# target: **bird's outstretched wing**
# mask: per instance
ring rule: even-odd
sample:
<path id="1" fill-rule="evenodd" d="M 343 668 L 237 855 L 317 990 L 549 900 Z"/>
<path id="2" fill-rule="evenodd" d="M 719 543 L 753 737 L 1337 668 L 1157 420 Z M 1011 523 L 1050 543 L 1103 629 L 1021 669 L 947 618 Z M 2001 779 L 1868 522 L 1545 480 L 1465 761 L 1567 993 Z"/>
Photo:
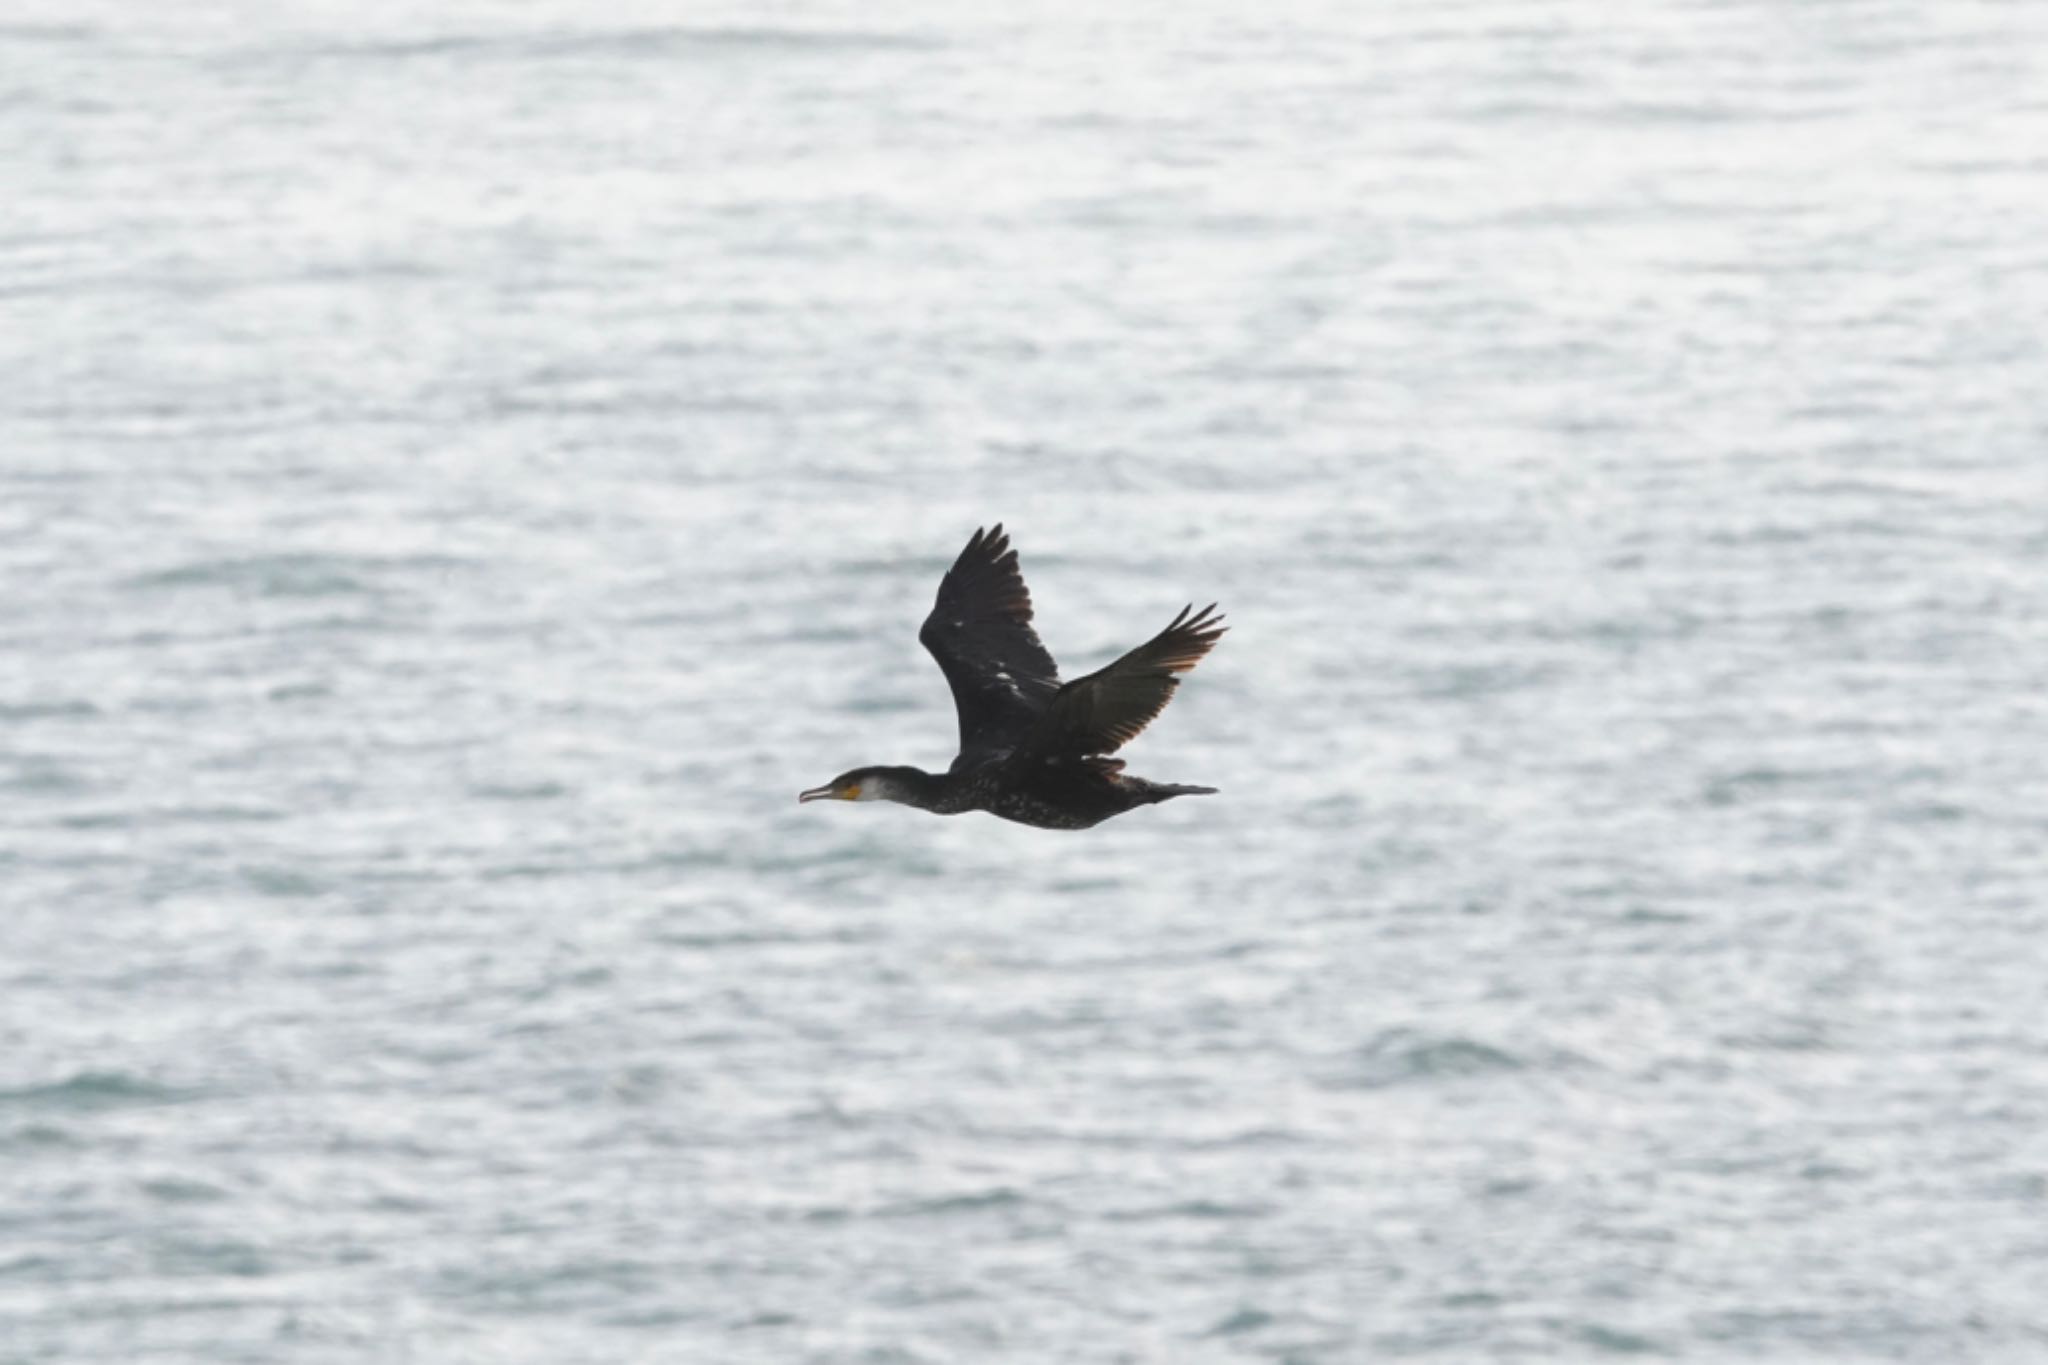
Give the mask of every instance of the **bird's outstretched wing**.
<path id="1" fill-rule="evenodd" d="M 1185 607 L 1159 635 L 1096 672 L 1061 686 L 1023 744 L 1023 750 L 1037 756 L 1090 755 L 1110 753 L 1136 737 L 1164 709 L 1179 684 L 1179 675 L 1192 669 L 1227 631 L 1213 604 L 1199 613 Z"/>
<path id="2" fill-rule="evenodd" d="M 958 712 L 961 756 L 1014 747 L 1038 720 L 1059 688 L 1056 664 L 1032 628 L 1032 602 L 1006 534 L 999 523 L 991 529 L 977 531 L 940 583 L 934 608 L 921 627 L 918 638 L 938 662 L 953 692 Z"/>

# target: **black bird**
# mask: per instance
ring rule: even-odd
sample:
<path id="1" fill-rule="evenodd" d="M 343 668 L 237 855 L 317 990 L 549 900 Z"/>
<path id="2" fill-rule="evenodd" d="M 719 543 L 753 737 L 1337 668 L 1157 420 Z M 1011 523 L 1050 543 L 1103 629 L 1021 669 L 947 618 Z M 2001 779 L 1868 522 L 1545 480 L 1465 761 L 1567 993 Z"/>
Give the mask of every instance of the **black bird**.
<path id="1" fill-rule="evenodd" d="M 1154 782 L 1123 774 L 1124 762 L 1107 756 L 1134 738 L 1165 708 L 1180 680 L 1226 633 L 1213 604 L 1199 613 L 1185 607 L 1161 634 L 1098 671 L 1061 685 L 1054 661 L 1031 626 L 1034 610 L 1014 552 L 1001 525 L 977 531 L 940 584 L 935 605 L 918 636 L 937 661 L 955 695 L 961 751 L 943 775 L 901 766 L 859 767 L 799 796 L 799 800 L 894 801 L 945 815 L 980 809 L 1009 820 L 1049 829 L 1085 829 L 1126 811 L 1183 795 L 1214 793 L 1216 788 Z"/>

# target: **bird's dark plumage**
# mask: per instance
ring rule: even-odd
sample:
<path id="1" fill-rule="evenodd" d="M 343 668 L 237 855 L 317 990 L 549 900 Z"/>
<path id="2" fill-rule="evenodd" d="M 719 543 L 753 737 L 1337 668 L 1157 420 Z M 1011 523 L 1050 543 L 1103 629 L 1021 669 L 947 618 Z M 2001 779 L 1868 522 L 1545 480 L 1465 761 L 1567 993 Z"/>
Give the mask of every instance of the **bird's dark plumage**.
<path id="1" fill-rule="evenodd" d="M 855 769 L 798 799 L 892 800 L 947 814 L 980 809 L 1014 821 L 1050 828 L 1085 828 L 1135 807 L 1214 788 L 1158 783 L 1123 775 L 1124 762 L 1107 756 L 1136 737 L 1166 707 L 1184 674 L 1206 655 L 1226 629 L 1213 604 L 1199 613 L 1185 607 L 1161 634 L 1098 671 L 1061 685 L 1054 661 L 1034 630 L 1031 597 L 1001 524 L 976 532 L 945 577 L 918 637 L 942 669 L 955 698 L 961 751 L 943 775 L 900 766 Z"/>
<path id="2" fill-rule="evenodd" d="M 1033 605 L 1018 565 L 1018 557 L 999 524 L 990 531 L 977 531 L 941 582 L 934 606 L 920 629 L 919 640 L 937 661 L 954 694 L 960 729 L 960 752 L 955 768 L 993 750 L 1011 747 L 1033 725 L 1059 689 L 1056 664 L 1032 627 Z"/>
<path id="3" fill-rule="evenodd" d="M 1025 748 L 1043 753 L 1108 754 L 1130 742 L 1163 711 L 1180 683 L 1178 675 L 1194 668 L 1225 631 L 1213 603 L 1198 614 L 1186 606 L 1163 632 L 1104 668 L 1060 687 L 1025 737 Z"/>

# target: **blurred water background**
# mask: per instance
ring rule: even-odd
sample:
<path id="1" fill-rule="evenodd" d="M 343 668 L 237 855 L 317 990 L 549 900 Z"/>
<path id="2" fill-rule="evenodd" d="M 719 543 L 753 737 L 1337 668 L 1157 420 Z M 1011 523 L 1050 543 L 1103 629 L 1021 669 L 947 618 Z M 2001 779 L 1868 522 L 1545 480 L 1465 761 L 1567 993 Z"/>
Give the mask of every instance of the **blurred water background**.
<path id="1" fill-rule="evenodd" d="M 2002 3 L 1428 3 L 1064 6 L 10 1 L 0 50 L 0 1361 L 1308 1362 L 1571 1359 L 2037 1361 L 2048 1357 L 2048 446 L 2048 10 Z M 943 567 L 980 523 L 1014 531 L 1047 642 L 1072 675 L 1143 639 L 1185 602 L 1221 598 L 1236 628 L 1130 756 L 1134 772 L 1224 789 L 1076 835 L 792 798 L 850 765 L 950 758 L 949 696 L 914 635 Z"/>

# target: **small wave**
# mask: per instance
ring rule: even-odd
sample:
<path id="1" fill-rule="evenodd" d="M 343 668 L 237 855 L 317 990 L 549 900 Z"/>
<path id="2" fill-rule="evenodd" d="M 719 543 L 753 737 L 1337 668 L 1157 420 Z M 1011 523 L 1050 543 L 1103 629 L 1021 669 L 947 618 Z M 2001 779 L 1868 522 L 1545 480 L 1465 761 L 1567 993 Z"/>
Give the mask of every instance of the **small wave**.
<path id="1" fill-rule="evenodd" d="M 1515 1054 L 1468 1037 L 1434 1035 L 1403 1027 L 1386 1030 L 1351 1054 L 1341 1073 L 1331 1081 L 1336 1088 L 1376 1089 L 1413 1081 L 1465 1077 L 1516 1072 L 1526 1069 L 1527 1063 Z"/>
<path id="2" fill-rule="evenodd" d="M 1548 666 L 1529 664 L 1474 664 L 1451 665 L 1418 670 L 1414 693 L 1418 698 L 1431 701 L 1458 701 L 1487 698 L 1545 684 L 1555 676 L 1556 670 Z"/>
<path id="3" fill-rule="evenodd" d="M 699 931 L 657 930 L 649 935 L 652 941 L 668 946 L 699 950 L 763 947 L 840 941 L 834 935 L 796 933 L 787 931 L 734 929 L 729 931 L 707 930 Z"/>
<path id="4" fill-rule="evenodd" d="M 76 830 L 133 829 L 157 825 L 198 825 L 275 823 L 288 818 L 283 812 L 267 808 L 236 806 L 200 806 L 134 810 L 88 810 L 65 816 L 56 821 L 57 827 Z"/>
<path id="5" fill-rule="evenodd" d="M 1224 1337 L 1240 1335 L 1258 1330 L 1272 1324 L 1276 1320 L 1273 1314 L 1254 1307 L 1242 1307 L 1220 1320 L 1205 1331 L 1202 1335 L 1208 1337 Z"/>
<path id="6" fill-rule="evenodd" d="M 66 1129 L 43 1123 L 30 1123 L 8 1132 L 0 1132 L 0 1151 L 18 1150 L 41 1151 L 76 1149 L 85 1145 L 81 1139 Z M 0 1104 L 5 1104 L 5 1092 L 0 1092 Z"/>
<path id="7" fill-rule="evenodd" d="M 1691 923 L 1696 917 L 1687 913 L 1646 906 L 1633 906 L 1619 916 L 1621 923 L 1632 925 L 1670 925 Z"/>
<path id="8" fill-rule="evenodd" d="M 173 1275 L 230 1276 L 240 1278 L 256 1278 L 270 1274 L 273 1268 L 270 1260 L 258 1245 L 234 1239 L 180 1240 L 158 1247 L 155 1257 L 158 1268 Z"/>
<path id="9" fill-rule="evenodd" d="M 0 777 L 0 790 L 29 794 L 48 794 L 86 791 L 89 784 L 61 766 L 40 760 L 30 760 L 20 764 L 16 771 Z"/>
<path id="10" fill-rule="evenodd" d="M 976 1212 L 1019 1206 L 1024 1202 L 1023 1197 L 1011 1188 L 998 1186 L 986 1190 L 962 1192 L 950 1195 L 905 1201 L 876 1209 L 876 1216 L 892 1218 L 912 1218 Z"/>
<path id="11" fill-rule="evenodd" d="M 462 560 L 440 555 L 379 557 L 305 553 L 295 553 L 202 559 L 131 577 L 123 585 L 134 590 L 155 591 L 221 587 L 272 597 L 364 596 L 377 592 L 374 578 L 387 573 L 447 569 L 462 565 Z"/>
<path id="12" fill-rule="evenodd" d="M 1155 1127 L 1141 1127 L 1124 1130 L 1093 1130 L 1046 1126 L 981 1125 L 968 1123 L 961 1130 L 969 1137 L 1011 1144 L 1061 1148 L 1093 1148 L 1111 1150 L 1163 1150 L 1209 1153 L 1300 1147 L 1310 1141 L 1304 1134 L 1292 1130 L 1261 1126 L 1208 1134 L 1189 1135 L 1162 1131 Z"/>
<path id="13" fill-rule="evenodd" d="M 292 899 L 318 896 L 330 888 L 324 881 L 287 868 L 271 866 L 245 866 L 240 870 L 243 882 L 261 896 L 280 899 Z"/>
<path id="14" fill-rule="evenodd" d="M 0 40 L 29 42 L 72 43 L 89 41 L 99 36 L 99 30 L 85 24 L 31 21 L 0 23 Z"/>
<path id="15" fill-rule="evenodd" d="M 221 1187 L 206 1182 L 175 1177 L 162 1177 L 143 1181 L 140 1188 L 152 1198 L 164 1203 L 205 1203 L 218 1202 L 229 1198 L 229 1192 Z"/>
<path id="16" fill-rule="evenodd" d="M 472 784 L 469 794 L 481 799 L 503 801 L 539 801 L 555 799 L 567 794 L 567 788 L 559 782 L 544 780 L 530 783 L 507 782 L 491 782 Z"/>
<path id="17" fill-rule="evenodd" d="M 1836 1045 L 1825 1020 L 1806 1016 L 1790 1016 L 1773 1022 L 1763 1028 L 1724 1033 L 1717 1039 L 1723 1047 L 1741 1051 L 1787 1052 L 1818 1052 L 1832 1050 Z"/>
<path id="18" fill-rule="evenodd" d="M 1652 1339 L 1624 1330 L 1597 1324 L 1584 1324 L 1573 1333 L 1579 1341 L 1601 1352 L 1616 1354 L 1633 1354 L 1662 1353 L 1665 1348 Z"/>
<path id="19" fill-rule="evenodd" d="M 116 1072 L 81 1072 L 61 1081 L 0 1091 L 0 1106 L 75 1112 L 119 1107 L 172 1103 L 190 1097 L 187 1092 Z"/>
<path id="20" fill-rule="evenodd" d="M 798 56 L 936 50 L 944 45 L 926 36 L 877 30 L 788 28 L 764 26 L 681 26 L 517 34 L 455 33 L 413 39 L 333 44 L 290 51 L 267 49 L 236 54 L 241 62 L 277 57 L 339 61 L 441 59 L 520 62 L 599 57 L 609 59 L 666 59 L 750 53 Z"/>
<path id="21" fill-rule="evenodd" d="M 1230 1221 L 1254 1219 L 1265 1216 L 1272 1211 L 1270 1206 L 1257 1203 L 1234 1203 L 1202 1199 L 1194 1199 L 1160 1206 L 1113 1212 L 1104 1216 L 1111 1222 L 1143 1222 L 1167 1220 Z"/>
<path id="22" fill-rule="evenodd" d="M 1751 799 L 1760 799 L 1779 792 L 1821 785 L 1855 781 L 1858 775 L 1850 770 L 1836 769 L 1795 769 L 1764 766 L 1743 769 L 1714 776 L 1703 787 L 1701 797 L 1705 804 L 1718 807 L 1735 805 Z"/>
<path id="23" fill-rule="evenodd" d="M 124 586 L 141 590 L 160 590 L 218 586 L 252 591 L 265 596 L 308 597 L 363 594 L 371 589 L 340 560 L 327 556 L 280 555 L 198 561 L 130 578 Z"/>
<path id="24" fill-rule="evenodd" d="M 1976 817 L 1978 812 L 1967 806 L 1940 800 L 1929 800 L 1900 805 L 1891 812 L 1893 818 L 1903 824 L 1944 824 L 1961 822 Z"/>
<path id="25" fill-rule="evenodd" d="M 849 29 L 814 29 L 732 26 L 726 27 L 681 28 L 667 31 L 674 40 L 705 48 L 838 52 L 869 51 L 919 51 L 939 49 L 943 44 L 931 36 L 875 30 Z"/>
<path id="26" fill-rule="evenodd" d="M 7 703 L 0 702 L 0 722 L 11 722 L 46 719 L 80 719 L 96 717 L 102 714 L 99 708 L 88 702 L 79 700 Z"/>

